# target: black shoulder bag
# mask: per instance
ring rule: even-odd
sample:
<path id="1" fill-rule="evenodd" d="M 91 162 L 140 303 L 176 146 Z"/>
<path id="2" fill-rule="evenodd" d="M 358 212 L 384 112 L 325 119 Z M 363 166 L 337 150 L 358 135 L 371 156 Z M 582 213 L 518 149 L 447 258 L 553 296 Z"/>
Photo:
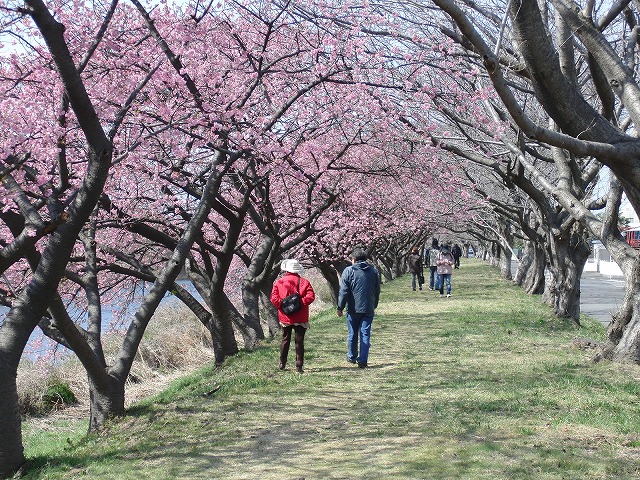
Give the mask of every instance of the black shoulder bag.
<path id="1" fill-rule="evenodd" d="M 299 293 L 300 281 L 300 277 L 298 277 L 297 289 L 295 293 L 291 294 L 282 299 L 280 308 L 285 315 L 290 315 L 302 309 L 302 302 L 301 297 Z"/>

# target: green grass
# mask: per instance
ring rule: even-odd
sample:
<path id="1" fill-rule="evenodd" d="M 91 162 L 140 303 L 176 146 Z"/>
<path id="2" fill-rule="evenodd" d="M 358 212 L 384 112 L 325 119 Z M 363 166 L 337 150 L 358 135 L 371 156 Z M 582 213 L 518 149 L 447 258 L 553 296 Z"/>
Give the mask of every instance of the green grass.
<path id="1" fill-rule="evenodd" d="M 584 317 L 582 329 L 554 317 L 538 297 L 526 296 L 520 289 L 500 279 L 497 271 L 476 260 L 466 260 L 453 277 L 453 298 L 441 300 L 434 291 L 412 292 L 406 277 L 384 285 L 381 301 L 373 326 L 369 369 L 360 370 L 345 362 L 346 327 L 332 310 L 314 318 L 307 336 L 305 374 L 277 371 L 277 340 L 229 360 L 223 368 L 206 368 L 173 384 L 168 390 L 131 408 L 126 417 L 110 424 L 103 435 L 83 437 L 84 426 L 44 432 L 25 427 L 26 453 L 35 468 L 26 478 L 157 479 L 353 479 L 625 479 L 640 478 L 640 367 L 592 361 L 593 352 L 576 349 L 571 343 L 574 336 L 604 339 L 604 330 L 599 323 Z"/>

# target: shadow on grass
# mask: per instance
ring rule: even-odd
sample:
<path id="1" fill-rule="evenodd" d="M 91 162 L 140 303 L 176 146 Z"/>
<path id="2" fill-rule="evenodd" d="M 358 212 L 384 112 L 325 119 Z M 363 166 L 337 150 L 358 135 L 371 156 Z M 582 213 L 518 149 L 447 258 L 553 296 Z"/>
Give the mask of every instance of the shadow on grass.
<path id="1" fill-rule="evenodd" d="M 386 368 L 395 365 L 390 363 L 385 364 L 383 363 L 369 363 L 366 368 L 361 368 L 356 365 L 352 365 L 331 367 L 305 367 L 305 373 L 339 372 L 351 371 L 355 373 L 356 372 L 360 372 L 365 375 L 367 371 Z"/>
<path id="2" fill-rule="evenodd" d="M 152 472 L 155 466 L 162 466 L 165 476 L 149 478 L 210 478 L 212 472 L 218 472 L 216 478 L 256 478 L 246 472 L 260 472 L 260 478 L 312 478 L 333 479 L 356 478 L 378 479 L 399 478 L 413 479 L 424 478 L 534 478 L 542 472 L 556 472 L 559 478 L 594 478 L 590 473 L 599 472 L 615 473 L 620 478 L 633 478 L 639 467 L 638 462 L 598 457 L 596 451 L 607 448 L 606 444 L 586 444 L 568 434 L 553 438 L 557 433 L 542 424 L 531 426 L 528 436 L 498 429 L 490 432 L 478 417 L 468 411 L 471 401 L 448 407 L 448 411 L 426 412 L 408 417 L 408 421 L 391 425 L 381 417 L 382 406 L 374 404 L 369 417 L 355 416 L 350 408 L 342 404 L 308 405 L 305 418 L 311 418 L 313 422 L 301 422 L 300 416 L 278 403 L 264 403 L 260 407 L 266 411 L 282 412 L 268 421 L 256 420 L 250 428 L 239 427 L 233 438 L 206 430 L 203 423 L 197 435 L 176 439 L 166 438 L 161 442 L 152 442 L 138 434 L 140 444 L 111 446 L 106 454 L 103 450 L 82 456 L 60 456 L 53 459 L 36 459 L 30 464 L 33 468 L 56 464 L 80 475 L 94 462 L 113 464 L 133 456 L 143 456 L 146 469 Z M 497 402 L 481 402 L 472 407 L 474 411 L 486 414 L 499 413 L 500 407 Z M 343 401 L 348 392 L 337 392 L 331 399 Z M 441 417 L 438 421 L 424 419 L 436 414 Z M 98 478 L 119 478 L 116 470 L 113 476 L 104 475 Z"/>

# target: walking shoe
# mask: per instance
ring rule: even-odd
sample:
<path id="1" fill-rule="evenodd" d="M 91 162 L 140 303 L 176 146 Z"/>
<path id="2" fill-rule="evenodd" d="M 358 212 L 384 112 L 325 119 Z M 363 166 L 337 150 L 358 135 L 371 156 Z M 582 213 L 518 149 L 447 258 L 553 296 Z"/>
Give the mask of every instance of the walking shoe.
<path id="1" fill-rule="evenodd" d="M 356 362 L 356 360 L 351 358 L 347 358 L 347 361 L 350 363 L 355 364 Z"/>
<path id="2" fill-rule="evenodd" d="M 296 368 L 297 372 L 301 374 L 304 373 L 303 367 L 301 366 L 297 366 Z"/>
<path id="3" fill-rule="evenodd" d="M 284 370 L 286 365 L 284 363 L 280 362 L 278 367 L 280 371 L 281 370 Z"/>
<path id="4" fill-rule="evenodd" d="M 440 298 L 443 298 L 445 296 L 442 294 L 440 294 Z"/>
<path id="5" fill-rule="evenodd" d="M 451 294 L 447 294 L 446 296 L 447 298 L 451 297 Z"/>
<path id="6" fill-rule="evenodd" d="M 365 368 L 369 365 L 366 363 L 364 363 L 358 362 L 358 368 Z"/>

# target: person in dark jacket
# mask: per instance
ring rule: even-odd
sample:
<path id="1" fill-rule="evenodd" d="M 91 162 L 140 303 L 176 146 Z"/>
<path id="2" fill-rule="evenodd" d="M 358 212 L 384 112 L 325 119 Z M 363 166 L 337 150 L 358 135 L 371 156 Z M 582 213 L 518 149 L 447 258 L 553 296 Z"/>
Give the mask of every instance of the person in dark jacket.
<path id="1" fill-rule="evenodd" d="M 459 269 L 460 263 L 460 258 L 462 255 L 462 251 L 460 246 L 456 243 L 451 250 L 451 253 L 454 259 L 454 267 L 455 269 Z"/>
<path id="2" fill-rule="evenodd" d="M 301 276 L 304 268 L 296 259 L 286 259 L 281 262 L 281 270 L 286 273 L 274 283 L 270 297 L 271 302 L 278 310 L 278 319 L 283 333 L 280 351 L 280 358 L 279 369 L 284 370 L 286 366 L 292 331 L 295 331 L 295 342 L 296 368 L 299 373 L 303 373 L 304 355 L 304 339 L 306 331 L 309 327 L 309 306 L 315 299 L 315 293 L 309 281 Z M 281 305 L 284 298 L 297 292 L 301 299 L 302 309 L 288 315 L 282 311 Z"/>
<path id="3" fill-rule="evenodd" d="M 355 248 L 351 255 L 352 265 L 345 268 L 341 277 L 337 308 L 337 315 L 342 318 L 345 307 L 347 308 L 346 320 L 348 332 L 347 343 L 347 360 L 351 363 L 357 363 L 360 368 L 368 367 L 368 359 L 370 344 L 371 328 L 374 316 L 374 312 L 378 305 L 380 292 L 380 280 L 378 272 L 372 265 L 367 262 L 367 254 L 363 248 Z M 358 351 L 358 340 L 360 345 Z"/>
<path id="4" fill-rule="evenodd" d="M 412 276 L 412 287 L 413 291 L 416 291 L 416 283 L 418 284 L 419 290 L 422 290 L 422 285 L 424 280 L 423 273 L 423 267 L 422 258 L 419 252 L 418 247 L 413 247 L 410 255 L 407 260 L 408 266 Z"/>

